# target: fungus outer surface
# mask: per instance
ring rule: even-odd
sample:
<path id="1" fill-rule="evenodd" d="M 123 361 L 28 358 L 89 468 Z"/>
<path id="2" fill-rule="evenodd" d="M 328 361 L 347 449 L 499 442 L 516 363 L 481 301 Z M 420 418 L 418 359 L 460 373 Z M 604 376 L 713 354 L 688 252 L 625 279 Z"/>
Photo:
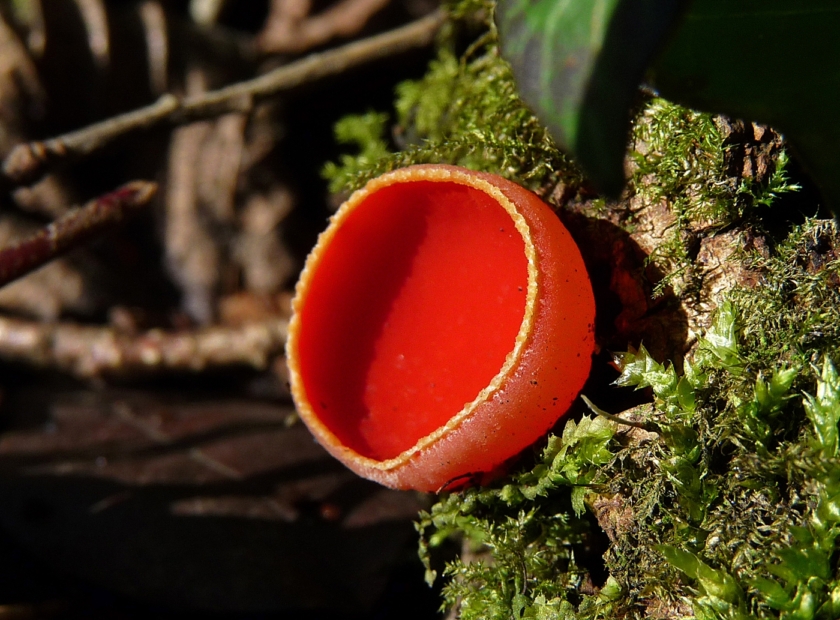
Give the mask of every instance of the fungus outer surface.
<path id="1" fill-rule="evenodd" d="M 481 392 L 499 372 L 515 344 L 525 311 L 528 271 L 525 243 L 509 214 L 487 193 L 455 182 L 416 181 L 388 186 L 366 196 L 341 223 L 319 261 L 300 314 L 300 370 L 311 407 L 324 425 L 346 446 L 363 456 L 380 461 L 394 458 L 449 421 Z"/>

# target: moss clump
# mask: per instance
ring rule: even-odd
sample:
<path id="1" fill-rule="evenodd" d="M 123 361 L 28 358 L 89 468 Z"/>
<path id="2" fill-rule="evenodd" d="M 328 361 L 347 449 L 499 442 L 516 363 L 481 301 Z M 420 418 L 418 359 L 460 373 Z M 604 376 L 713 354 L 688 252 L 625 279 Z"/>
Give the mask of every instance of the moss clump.
<path id="1" fill-rule="evenodd" d="M 425 535 L 423 554 L 443 535 L 458 531 L 481 544 L 490 541 L 495 569 L 457 561 L 448 568 L 447 605 L 461 604 L 461 617 L 543 617 L 576 618 L 675 616 L 706 618 L 837 618 L 840 611 L 836 540 L 840 531 L 840 444 L 837 426 L 840 415 L 840 380 L 828 359 L 839 354 L 836 341 L 823 340 L 821 347 L 808 348 L 806 357 L 822 359 L 819 369 L 791 355 L 785 363 L 771 354 L 784 349 L 788 331 L 776 331 L 767 323 L 758 335 L 759 316 L 744 319 L 733 304 L 727 302 L 682 372 L 652 359 L 643 348 L 625 355 L 617 385 L 651 389 L 654 404 L 634 410 L 636 426 L 623 426 L 599 417 L 568 422 L 562 438 L 553 437 L 536 465 L 487 489 L 476 489 L 444 498 L 419 522 Z M 838 283 L 831 262 L 811 279 L 791 313 L 813 325 L 826 308 L 812 300 L 831 297 Z M 600 590 L 586 588 L 588 573 L 572 550 L 586 544 L 600 525 L 610 540 L 604 560 L 609 577 Z M 766 275 L 790 275 L 787 265 L 794 247 L 833 224 L 813 221 L 794 231 L 773 257 L 762 259 Z M 797 287 L 784 279 L 732 294 L 755 311 L 773 309 L 778 288 Z M 758 356 L 750 347 L 761 341 L 771 350 Z M 579 512 L 582 498 L 599 525 Z M 563 523 L 547 537 L 535 534 L 555 523 Z M 534 563 L 531 558 L 550 558 L 554 569 Z M 555 551 L 563 548 L 571 550 L 561 558 Z M 528 527 L 512 526 L 525 518 Z"/>
<path id="2" fill-rule="evenodd" d="M 420 517 L 418 528 L 421 534 L 421 556 L 427 567 L 427 579 L 431 581 L 436 577 L 430 566 L 429 551 L 452 533 L 465 534 L 473 545 L 482 545 L 492 551 L 492 563 L 455 561 L 446 567 L 444 575 L 448 580 L 444 590 L 444 608 L 459 607 L 459 618 L 470 619 L 525 617 L 571 617 L 579 603 L 595 611 L 606 611 L 620 594 L 615 582 L 597 595 L 581 598 L 579 592 L 589 579 L 587 570 L 576 562 L 576 553 L 593 544 L 592 522 L 584 516 L 583 492 L 593 481 L 600 467 L 611 461 L 613 456 L 608 447 L 616 431 L 615 424 L 602 418 L 583 417 L 578 423 L 569 422 L 562 437 L 551 437 L 537 464 L 533 469 L 514 476 L 504 484 L 484 489 L 471 488 L 460 495 L 449 495 Z M 569 488 L 582 491 L 569 493 Z"/>
<path id="3" fill-rule="evenodd" d="M 343 153 L 338 163 L 328 162 L 322 170 L 322 175 L 329 180 L 329 190 L 336 194 L 356 188 L 359 178 L 371 179 L 369 171 L 377 166 L 391 154 L 384 138 L 388 124 L 388 115 L 384 113 L 369 112 L 362 115 L 351 115 L 343 118 L 336 123 L 334 131 L 337 142 L 341 144 L 355 146 L 358 152 L 353 155 Z"/>
<path id="4" fill-rule="evenodd" d="M 722 129 L 726 121 L 711 114 L 696 112 L 662 99 L 653 99 L 640 111 L 633 126 L 630 155 L 632 171 L 628 185 L 628 198 L 646 204 L 665 203 L 673 217 L 670 235 L 659 243 L 650 258 L 665 276 L 657 285 L 655 294 L 661 294 L 669 286 L 673 285 L 677 294 L 692 288 L 691 270 L 696 239 L 732 225 L 770 205 L 778 195 L 799 189 L 788 180 L 786 170 L 787 158 L 779 140 L 777 145 L 765 145 L 763 151 L 756 149 L 756 156 L 765 160 L 759 164 L 768 168 L 762 175 L 753 170 L 733 170 L 734 146 Z"/>
<path id="5" fill-rule="evenodd" d="M 778 194 L 795 189 L 789 182 L 785 173 L 786 157 L 782 151 L 767 181 L 731 175 L 727 164 L 727 151 L 729 147 L 714 115 L 694 111 L 656 97 L 645 106 L 633 126 L 631 159 L 635 165 L 631 177 L 632 191 L 651 202 L 666 201 L 683 227 L 687 226 L 720 229 L 742 219 L 750 208 L 769 205 Z"/>
<path id="6" fill-rule="evenodd" d="M 837 318 L 840 301 L 840 261 L 837 225 L 831 221 L 810 221 L 805 225 L 794 228 L 789 237 L 776 247 L 773 259 L 769 260 L 758 254 L 748 257 L 747 265 L 760 274 L 763 284 L 760 288 L 738 291 L 732 299 L 741 310 L 747 363 L 764 369 L 778 363 L 801 368 L 819 362 L 827 354 L 840 362 L 840 323 Z"/>
<path id="7" fill-rule="evenodd" d="M 460 2 L 454 9 L 457 15 L 475 15 L 470 7 L 476 3 L 482 7 L 487 31 L 459 59 L 448 45 L 444 45 L 422 79 L 398 84 L 395 104 L 397 125 L 393 133 L 402 150 L 386 153 L 385 124 L 373 124 L 370 119 L 383 117 L 371 114 L 343 119 L 336 128 L 337 134 L 344 131 L 347 125 L 363 125 L 368 128 L 378 128 L 379 132 L 359 133 L 346 140 L 347 135 L 338 135 L 339 141 L 355 143 L 360 148 L 357 156 L 344 156 L 338 164 L 328 164 L 323 171 L 333 193 L 347 192 L 362 186 L 369 179 L 396 168 L 417 163 L 450 163 L 477 170 L 494 172 L 535 189 L 561 177 L 580 180 L 580 174 L 565 155 L 559 151 L 546 130 L 518 98 L 509 65 L 499 57 L 496 33 L 491 20 L 491 4 L 472 2 L 464 6 Z"/>

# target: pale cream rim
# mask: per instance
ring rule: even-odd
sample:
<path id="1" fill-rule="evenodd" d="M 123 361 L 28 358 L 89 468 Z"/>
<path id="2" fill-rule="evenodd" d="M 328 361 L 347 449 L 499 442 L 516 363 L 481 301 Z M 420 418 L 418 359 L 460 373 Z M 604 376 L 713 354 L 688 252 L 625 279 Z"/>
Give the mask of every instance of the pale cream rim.
<path id="1" fill-rule="evenodd" d="M 477 407 L 486 401 L 500 388 L 512 369 L 518 364 L 532 328 L 538 289 L 537 270 L 537 256 L 526 220 L 517 210 L 513 202 L 495 185 L 466 171 L 445 167 L 417 166 L 397 170 L 373 179 L 349 198 L 332 217 L 329 226 L 319 237 L 316 245 L 308 257 L 297 284 L 293 304 L 293 314 L 289 325 L 286 354 L 290 374 L 291 392 L 301 417 L 320 440 L 339 450 L 355 462 L 365 467 L 385 471 L 393 470 L 407 462 L 415 455 L 459 427 Z M 305 299 L 305 294 L 323 252 L 343 222 L 357 206 L 371 194 L 389 185 L 413 181 L 454 182 L 482 191 L 497 201 L 510 216 L 523 239 L 527 261 L 528 281 L 524 316 L 516 337 L 514 348 L 509 352 L 501 369 L 472 402 L 468 403 L 443 426 L 421 439 L 413 446 L 393 458 L 382 461 L 367 457 L 344 445 L 317 417 L 307 397 L 295 355 L 289 355 L 297 346 L 299 327 L 299 310 Z"/>

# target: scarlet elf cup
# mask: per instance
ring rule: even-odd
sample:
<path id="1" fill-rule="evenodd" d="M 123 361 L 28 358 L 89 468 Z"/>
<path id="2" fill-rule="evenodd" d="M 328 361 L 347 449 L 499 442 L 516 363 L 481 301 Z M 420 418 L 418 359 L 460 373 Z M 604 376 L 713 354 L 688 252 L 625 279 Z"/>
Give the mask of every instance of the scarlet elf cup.
<path id="1" fill-rule="evenodd" d="M 435 492 L 455 480 L 493 470 L 542 436 L 567 410 L 588 377 L 594 345 L 595 306 L 590 282 L 577 246 L 555 214 L 535 194 L 498 176 L 445 165 L 420 165 L 400 169 L 374 179 L 344 202 L 309 256 L 297 286 L 287 348 L 293 397 L 302 419 L 325 448 L 354 472 L 391 487 Z"/>

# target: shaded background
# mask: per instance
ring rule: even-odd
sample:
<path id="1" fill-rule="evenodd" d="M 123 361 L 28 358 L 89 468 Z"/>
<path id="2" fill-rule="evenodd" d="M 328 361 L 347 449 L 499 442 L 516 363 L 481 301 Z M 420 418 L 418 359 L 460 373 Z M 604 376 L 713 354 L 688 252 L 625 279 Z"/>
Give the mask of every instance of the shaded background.
<path id="1" fill-rule="evenodd" d="M 63 165 L 38 182 L 3 194 L 0 242 L 10 244 L 81 203 L 136 178 L 161 184 L 153 208 L 120 228 L 0 290 L 0 391 L 0 618 L 140 618 L 197 613 L 218 617 L 430 618 L 435 616 L 439 597 L 423 583 L 412 520 L 429 499 L 417 494 L 391 491 L 357 478 L 327 456 L 296 420 L 287 389 L 281 341 L 263 342 L 253 356 L 230 365 L 208 357 L 203 368 L 114 368 L 64 364 L 42 344 L 60 332 L 84 355 L 94 355 L 96 338 L 116 336 L 124 343 L 218 330 L 281 325 L 288 317 L 290 292 L 302 260 L 335 205 L 318 171 L 339 153 L 331 125 L 344 114 L 390 109 L 395 83 L 422 75 L 432 50 L 416 50 L 301 87 L 243 114 L 125 137 L 94 156 Z M 45 139 L 150 103 L 166 91 L 187 96 L 249 78 L 305 55 L 408 23 L 436 8 L 429 0 L 230 2 L 42 1 L 0 2 L 0 155 L 22 142 Z"/>

